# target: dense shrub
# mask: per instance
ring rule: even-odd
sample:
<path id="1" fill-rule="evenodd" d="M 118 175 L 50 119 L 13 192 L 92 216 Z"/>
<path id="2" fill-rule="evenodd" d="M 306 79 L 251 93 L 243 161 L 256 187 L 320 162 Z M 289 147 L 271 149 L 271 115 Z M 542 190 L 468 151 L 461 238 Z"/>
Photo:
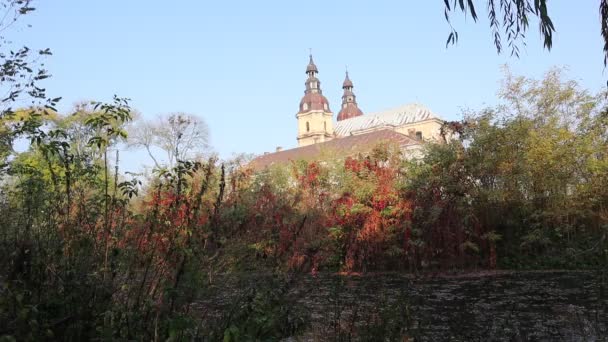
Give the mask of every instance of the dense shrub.
<path id="1" fill-rule="evenodd" d="M 379 144 L 363 154 L 295 162 L 258 171 L 236 161 L 221 163 L 217 160 L 179 161 L 173 169 L 158 170 L 144 182 L 120 172 L 112 157 L 119 141 L 126 137 L 125 124 L 132 119 L 127 101 L 117 98 L 113 103 L 101 104 L 68 119 L 57 114 L 49 121 L 32 111 L 23 117 L 28 129 L 13 130 L 11 140 L 24 136 L 32 142 L 27 152 L 13 153 L 0 177 L 0 336 L 21 340 L 152 339 L 192 339 L 213 336 L 229 339 L 250 338 L 278 339 L 294 334 L 306 325 L 285 306 L 287 294 L 276 281 L 251 290 L 249 298 L 235 302 L 235 314 L 227 316 L 220 328 L 207 326 L 195 302 L 203 293 L 225 275 L 335 272 L 420 271 L 483 268 L 605 268 L 608 262 L 608 157 L 608 121 L 602 97 L 589 95 L 572 82 L 562 82 L 559 71 L 551 71 L 543 81 L 507 76 L 502 106 L 469 115 L 463 122 L 445 123 L 446 143 L 428 144 L 423 159 L 411 160 L 390 143 Z"/>

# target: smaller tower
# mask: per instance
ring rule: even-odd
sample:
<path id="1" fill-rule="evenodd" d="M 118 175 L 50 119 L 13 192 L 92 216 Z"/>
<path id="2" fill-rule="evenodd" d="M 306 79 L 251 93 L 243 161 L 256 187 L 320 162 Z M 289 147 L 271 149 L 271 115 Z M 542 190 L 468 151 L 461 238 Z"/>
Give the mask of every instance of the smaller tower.
<path id="1" fill-rule="evenodd" d="M 296 115 L 298 122 L 298 146 L 304 146 L 331 140 L 333 136 L 333 114 L 330 109 L 328 100 L 322 94 L 319 79 L 316 77 L 318 70 L 313 60 L 312 54 L 306 69 L 306 73 L 308 77 L 305 83 L 305 94 L 300 103 L 299 111 Z"/>
<path id="2" fill-rule="evenodd" d="M 356 97 L 352 90 L 353 88 L 353 84 L 349 77 L 348 71 L 346 71 L 345 79 L 342 87 L 344 91 L 342 98 L 342 104 L 341 109 L 337 117 L 337 121 L 340 121 L 363 115 L 362 111 L 358 107 L 356 100 Z"/>

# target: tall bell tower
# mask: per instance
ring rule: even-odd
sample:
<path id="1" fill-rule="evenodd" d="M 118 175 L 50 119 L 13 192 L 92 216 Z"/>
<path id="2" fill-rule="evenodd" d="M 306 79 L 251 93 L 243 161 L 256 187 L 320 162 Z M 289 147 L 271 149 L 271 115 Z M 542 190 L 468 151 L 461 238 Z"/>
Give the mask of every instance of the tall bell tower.
<path id="1" fill-rule="evenodd" d="M 342 105 L 337 117 L 337 121 L 340 121 L 356 117 L 363 115 L 362 111 L 359 109 L 353 89 L 353 84 L 349 77 L 348 71 L 346 71 L 345 79 L 342 87 L 344 91 L 342 98 Z"/>
<path id="2" fill-rule="evenodd" d="M 305 83 L 306 88 L 305 93 L 300 103 L 299 111 L 296 115 L 298 123 L 298 134 L 297 136 L 298 146 L 305 146 L 326 141 L 331 140 L 333 136 L 333 114 L 330 109 L 328 100 L 322 94 L 319 80 L 316 76 L 318 71 L 311 54 L 309 63 L 306 69 L 307 79 Z"/>

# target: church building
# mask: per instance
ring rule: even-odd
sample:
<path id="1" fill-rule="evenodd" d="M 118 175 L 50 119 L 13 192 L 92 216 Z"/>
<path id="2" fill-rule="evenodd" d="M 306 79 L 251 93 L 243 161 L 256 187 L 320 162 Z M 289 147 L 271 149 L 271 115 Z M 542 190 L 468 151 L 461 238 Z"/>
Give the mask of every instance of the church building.
<path id="1" fill-rule="evenodd" d="M 318 70 L 311 55 L 306 70 L 307 76 L 304 95 L 300 102 L 299 109 L 296 115 L 297 123 L 297 139 L 298 147 L 287 150 L 278 149 L 273 153 L 267 153 L 254 159 L 251 164 L 256 168 L 264 168 L 277 163 L 284 163 L 294 160 L 304 159 L 309 160 L 321 157 L 325 153 L 333 153 L 342 156 L 352 155 L 370 149 L 383 142 L 395 143 L 409 157 L 420 156 L 423 144 L 430 142 L 441 142 L 440 129 L 444 122 L 425 107 L 419 104 L 409 104 L 396 108 L 376 113 L 364 114 L 359 107 L 353 90 L 354 86 L 347 71 L 342 87 L 343 91 L 341 106 L 335 121 L 327 99 L 322 93 L 320 80 L 317 76 Z"/>

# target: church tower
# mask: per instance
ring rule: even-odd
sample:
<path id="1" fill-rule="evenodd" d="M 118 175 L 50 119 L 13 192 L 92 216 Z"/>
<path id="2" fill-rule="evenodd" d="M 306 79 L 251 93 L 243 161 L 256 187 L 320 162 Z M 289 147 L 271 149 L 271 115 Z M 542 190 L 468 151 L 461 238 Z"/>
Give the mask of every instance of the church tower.
<path id="1" fill-rule="evenodd" d="M 320 83 L 316 76 L 319 71 L 313 61 L 312 55 L 310 55 L 310 60 L 306 70 L 308 77 L 305 83 L 306 88 L 305 94 L 300 103 L 299 111 L 296 115 L 298 123 L 298 146 L 305 146 L 326 141 L 331 140 L 333 136 L 333 114 L 330 109 L 328 101 L 322 94 Z"/>
<path id="2" fill-rule="evenodd" d="M 342 87 L 344 91 L 342 98 L 342 102 L 341 109 L 337 117 L 337 121 L 341 121 L 347 119 L 363 115 L 362 111 L 358 107 L 356 100 L 356 97 L 352 90 L 353 88 L 353 84 L 348 75 L 348 71 L 346 71 L 346 76 Z"/>

